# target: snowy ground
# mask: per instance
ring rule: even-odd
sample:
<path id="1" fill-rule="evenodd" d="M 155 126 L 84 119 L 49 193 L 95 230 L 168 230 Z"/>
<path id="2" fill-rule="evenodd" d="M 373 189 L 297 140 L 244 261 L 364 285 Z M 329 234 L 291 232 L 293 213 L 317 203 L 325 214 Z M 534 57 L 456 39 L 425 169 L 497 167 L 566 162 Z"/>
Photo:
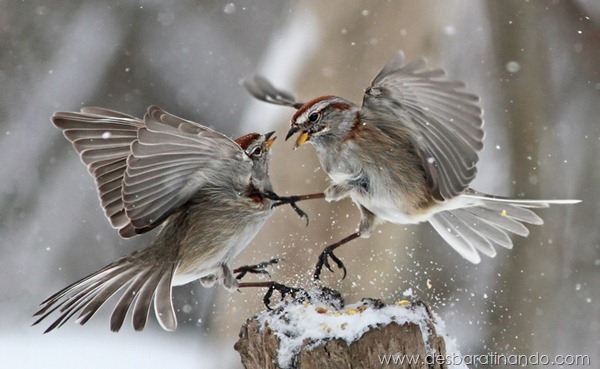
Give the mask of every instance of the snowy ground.
<path id="1" fill-rule="evenodd" d="M 61 368 L 71 368 L 102 369 L 111 368 L 118 369 L 135 368 L 141 365 L 146 369 L 176 368 L 180 369 L 193 368 L 199 369 L 236 368 L 241 367 L 237 353 L 231 347 L 199 341 L 197 335 L 191 334 L 185 339 L 180 339 L 184 332 L 177 332 L 177 339 L 165 339 L 164 335 L 133 332 L 122 332 L 117 335 L 108 331 L 98 334 L 98 330 L 86 329 L 67 329 L 68 335 L 63 333 L 42 335 L 38 330 L 32 329 L 30 334 L 13 334 L 4 332 L 0 337 L 0 355 L 3 368 L 42 368 L 46 369 Z M 82 328 L 77 326 L 72 328 Z"/>

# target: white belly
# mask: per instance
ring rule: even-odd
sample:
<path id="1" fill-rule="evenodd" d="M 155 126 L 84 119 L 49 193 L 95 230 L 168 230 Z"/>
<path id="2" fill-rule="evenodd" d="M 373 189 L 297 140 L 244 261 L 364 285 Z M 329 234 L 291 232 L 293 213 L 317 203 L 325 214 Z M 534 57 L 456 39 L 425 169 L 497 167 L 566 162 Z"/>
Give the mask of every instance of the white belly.
<path id="1" fill-rule="evenodd" d="M 396 224 L 415 224 L 427 221 L 434 215 L 439 212 L 447 210 L 451 210 L 465 207 L 475 205 L 476 201 L 460 196 L 454 198 L 447 201 L 438 203 L 424 211 L 421 211 L 402 206 L 402 204 L 406 204 L 407 202 L 398 201 L 386 196 L 380 196 L 366 197 L 359 194 L 352 194 L 352 199 L 357 203 L 362 205 L 371 211 L 381 219 Z"/>
<path id="2" fill-rule="evenodd" d="M 440 202 L 425 210 L 415 208 L 399 191 L 391 191 L 391 189 L 381 185 L 376 185 L 382 181 L 369 181 L 371 186 L 369 195 L 358 188 L 351 191 L 349 195 L 355 203 L 363 206 L 369 210 L 382 220 L 396 224 L 415 224 L 427 221 L 435 214 L 442 211 L 455 209 L 474 205 L 477 201 L 462 196 L 458 196 L 444 202 Z M 342 186 L 356 181 L 359 175 L 345 172 L 342 170 L 332 170 L 328 173 L 333 183 Z M 375 173 L 367 177 L 377 177 L 378 173 Z"/>
<path id="3" fill-rule="evenodd" d="M 375 214 L 382 220 L 397 224 L 416 224 L 427 220 L 430 215 L 415 216 L 415 213 L 411 214 L 407 209 L 398 204 L 398 202 L 386 197 L 367 197 L 360 194 L 354 194 L 350 197 L 357 203 L 363 206 Z"/>

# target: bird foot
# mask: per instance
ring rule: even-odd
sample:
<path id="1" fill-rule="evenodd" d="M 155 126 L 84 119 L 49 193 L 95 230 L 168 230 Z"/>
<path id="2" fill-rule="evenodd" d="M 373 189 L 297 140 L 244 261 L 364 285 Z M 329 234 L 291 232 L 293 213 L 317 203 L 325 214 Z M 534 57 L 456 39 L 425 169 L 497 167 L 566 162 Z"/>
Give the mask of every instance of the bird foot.
<path id="1" fill-rule="evenodd" d="M 285 297 L 289 295 L 297 301 L 310 300 L 310 297 L 307 291 L 301 288 L 289 287 L 279 283 L 273 282 L 269 288 L 267 292 L 263 298 L 263 302 L 268 310 L 273 310 L 270 306 L 271 302 L 271 298 L 276 290 L 281 294 L 281 300 L 285 299 Z"/>
<path id="2" fill-rule="evenodd" d="M 237 280 L 241 280 L 247 273 L 256 274 L 267 274 L 270 278 L 270 274 L 267 270 L 267 268 L 278 263 L 284 259 L 275 258 L 273 259 L 256 264 L 252 265 L 245 265 L 237 268 L 233 270 L 233 273 L 237 274 L 236 277 Z"/>
<path id="3" fill-rule="evenodd" d="M 315 270 L 313 277 L 314 280 L 320 280 L 320 275 L 322 271 L 324 265 L 329 271 L 334 272 L 329 262 L 329 257 L 334 262 L 339 269 L 342 269 L 343 273 L 342 280 L 346 277 L 347 273 L 347 269 L 343 263 L 333 252 L 333 247 L 327 246 L 320 255 Z"/>
<path id="4" fill-rule="evenodd" d="M 302 196 L 287 196 L 283 197 L 271 192 L 264 195 L 265 197 L 275 201 L 271 208 L 274 208 L 283 205 L 289 204 L 296 213 L 300 218 L 305 218 L 307 227 L 309 223 L 309 216 L 295 203 L 302 200 Z"/>

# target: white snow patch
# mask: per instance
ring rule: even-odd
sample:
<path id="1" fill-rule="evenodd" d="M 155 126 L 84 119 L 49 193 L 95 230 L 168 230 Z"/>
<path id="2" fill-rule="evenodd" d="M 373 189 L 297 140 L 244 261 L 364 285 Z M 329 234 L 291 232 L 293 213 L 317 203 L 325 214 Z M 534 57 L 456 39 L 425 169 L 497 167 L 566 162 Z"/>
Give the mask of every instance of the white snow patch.
<path id="1" fill-rule="evenodd" d="M 149 327 L 142 333 L 131 330 L 123 330 L 118 335 L 108 330 L 105 324 L 93 323 L 83 328 L 78 325 L 71 324 L 49 334 L 43 335 L 39 329 L 31 328 L 27 331 L 3 331 L 0 337 L 0 357 L 2 357 L 2 368 L 39 368 L 50 369 L 75 368 L 98 369 L 126 369 L 130 368 L 159 369 L 169 368 L 188 369 L 211 369 L 236 367 L 240 357 L 231 349 L 231 345 L 225 345 L 211 337 L 204 339 L 191 329 L 187 332 L 178 330 L 177 334 L 160 331 L 153 327 Z"/>
<path id="2" fill-rule="evenodd" d="M 261 312 L 256 318 L 262 329 L 266 323 L 278 338 L 280 342 L 278 354 L 278 362 L 280 367 L 285 368 L 291 367 L 305 340 L 311 341 L 309 349 L 319 346 L 326 341 L 334 339 L 343 339 L 348 345 L 357 340 L 372 327 L 385 326 L 392 322 L 402 325 L 406 323 L 413 323 L 419 326 L 423 336 L 425 347 L 430 348 L 428 344 L 430 332 L 427 323 L 430 319 L 424 306 L 415 306 L 387 305 L 378 309 L 370 304 L 363 302 L 359 302 L 344 307 L 338 310 L 325 303 L 320 304 L 298 303 L 287 304 L 280 310 Z M 457 350 L 456 342 L 446 336 L 447 350 L 449 354 L 460 355 Z M 437 315 L 435 325 L 437 333 L 445 336 L 445 325 Z M 466 368 L 466 366 L 450 366 L 450 368 Z"/>

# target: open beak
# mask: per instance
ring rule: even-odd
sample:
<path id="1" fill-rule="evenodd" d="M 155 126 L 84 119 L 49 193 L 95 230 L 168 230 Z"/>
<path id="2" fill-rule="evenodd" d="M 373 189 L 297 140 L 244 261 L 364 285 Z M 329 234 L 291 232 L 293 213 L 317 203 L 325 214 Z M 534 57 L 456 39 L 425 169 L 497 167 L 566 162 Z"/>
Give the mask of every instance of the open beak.
<path id="1" fill-rule="evenodd" d="M 295 125 L 292 125 L 292 126 L 288 132 L 285 138 L 286 141 L 297 132 L 300 130 L 300 127 Z"/>
<path id="2" fill-rule="evenodd" d="M 309 135 L 308 132 L 304 131 L 303 133 L 302 131 L 296 141 L 294 149 L 302 145 L 309 139 Z M 300 128 L 300 127 L 295 125 L 291 127 L 286 136 L 286 140 L 288 139 L 301 129 Z"/>
<path id="3" fill-rule="evenodd" d="M 298 137 L 295 144 L 295 148 L 296 148 L 304 144 L 309 138 L 309 134 L 306 132 L 302 132 Z"/>
<path id="4" fill-rule="evenodd" d="M 275 131 L 272 131 L 265 134 L 266 142 L 266 148 L 269 150 L 276 139 L 278 137 L 274 136 Z"/>

